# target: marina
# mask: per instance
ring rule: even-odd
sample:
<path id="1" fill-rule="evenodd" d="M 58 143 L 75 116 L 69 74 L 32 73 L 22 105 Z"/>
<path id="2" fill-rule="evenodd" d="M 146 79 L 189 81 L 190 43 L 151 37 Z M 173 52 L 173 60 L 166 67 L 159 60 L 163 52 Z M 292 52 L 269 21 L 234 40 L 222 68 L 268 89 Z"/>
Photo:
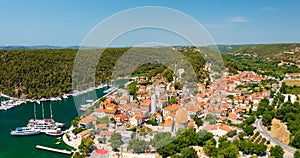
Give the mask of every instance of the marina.
<path id="1" fill-rule="evenodd" d="M 79 110 L 83 112 L 85 111 L 96 103 L 97 103 L 100 98 L 94 101 L 93 99 L 89 99 L 85 100 L 87 102 L 84 104 L 80 105 L 80 106 Z M 115 86 L 111 85 L 110 85 L 108 89 L 107 89 L 102 92 L 106 94 L 102 97 L 105 97 L 111 94 L 116 92 L 118 90 Z"/>
<path id="2" fill-rule="evenodd" d="M 25 102 L 27 101 L 11 100 L 13 99 L 5 100 L 6 99 L 8 99 L 4 97 L 4 100 L 3 102 L 1 97 L 0 111 L 1 110 L 7 110 L 20 105 L 23 104 L 27 103 Z"/>
<path id="3" fill-rule="evenodd" d="M 106 84 L 102 84 L 102 85 L 95 87 L 90 88 L 86 90 L 82 90 L 82 91 L 75 90 L 68 94 L 63 94 L 63 96 L 53 97 L 49 98 L 33 99 L 23 99 L 11 97 L 0 92 L 0 99 L 1 97 L 0 104 L 0 111 L 4 110 L 8 110 L 15 107 L 19 106 L 19 105 L 28 103 L 28 102 L 41 104 L 41 102 L 50 101 L 54 102 L 58 101 L 62 101 L 69 98 L 71 96 L 76 96 L 80 95 L 93 91 L 109 86 Z M 94 101 L 91 99 L 85 100 L 90 103 Z M 108 89 L 103 93 L 107 93 L 113 89 Z M 3 102 L 2 99 L 2 98 L 4 98 Z"/>
<path id="4" fill-rule="evenodd" d="M 41 101 L 40 105 L 36 101 L 30 102 L 28 101 L 21 106 L 17 106 L 12 109 L 5 111 L 0 111 L 0 125 L 3 130 L 0 134 L 1 140 L 6 143 L 0 144 L 0 157 L 29 157 L 52 158 L 70 158 L 70 155 L 54 152 L 42 150 L 36 150 L 35 147 L 38 143 L 40 145 L 58 149 L 70 151 L 74 149 L 64 143 L 59 136 L 51 136 L 56 134 L 54 130 L 46 132 L 48 133 L 29 136 L 11 136 L 10 131 L 15 129 L 23 125 L 27 125 L 29 120 L 34 118 L 34 106 L 36 106 L 36 118 L 43 119 L 42 108 L 42 104 L 44 107 L 44 118 L 51 118 L 50 103 L 53 113 L 53 119 L 66 124 L 60 129 L 63 131 L 69 128 L 73 119 L 78 116 L 78 112 L 75 105 L 81 103 L 80 101 L 83 101 L 89 93 L 90 99 L 96 100 L 104 95 L 103 91 L 108 88 L 104 87 L 94 91 L 90 91 L 86 93 L 75 96 L 69 95 L 67 99 L 62 99 L 62 101 L 49 101 L 51 100 Z M 1 97 L 2 101 L 10 99 Z"/>

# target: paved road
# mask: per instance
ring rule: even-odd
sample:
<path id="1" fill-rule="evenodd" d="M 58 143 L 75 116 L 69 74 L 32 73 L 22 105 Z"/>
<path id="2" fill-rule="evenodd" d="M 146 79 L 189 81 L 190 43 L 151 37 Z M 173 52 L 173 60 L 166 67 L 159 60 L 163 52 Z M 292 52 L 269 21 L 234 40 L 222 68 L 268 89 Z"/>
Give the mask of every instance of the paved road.
<path id="1" fill-rule="evenodd" d="M 297 150 L 289 146 L 284 144 L 275 138 L 270 135 L 263 127 L 261 119 L 257 119 L 255 123 L 255 127 L 256 126 L 258 131 L 265 137 L 266 137 L 266 139 L 270 140 L 273 144 L 281 146 L 285 151 L 290 153 L 295 154 L 293 153 Z"/>

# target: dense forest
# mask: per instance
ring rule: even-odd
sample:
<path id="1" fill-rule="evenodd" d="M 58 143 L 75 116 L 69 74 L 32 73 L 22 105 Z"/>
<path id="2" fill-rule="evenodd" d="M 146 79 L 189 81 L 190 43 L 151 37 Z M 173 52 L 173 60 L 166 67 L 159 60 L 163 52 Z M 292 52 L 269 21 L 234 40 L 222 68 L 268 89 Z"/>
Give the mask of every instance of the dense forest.
<path id="1" fill-rule="evenodd" d="M 72 75 L 74 63 L 78 49 L 40 49 L 38 50 L 0 50 L 0 91 L 11 96 L 19 96 L 23 93 L 27 95 L 27 98 L 39 98 L 56 96 L 60 96 L 64 93 L 70 92 L 73 90 L 72 83 Z M 104 50 L 102 55 L 98 62 L 95 73 L 95 80 L 93 84 L 99 85 L 101 83 L 110 81 L 115 67 L 116 63 L 121 63 L 122 71 L 126 71 L 126 65 L 123 60 L 119 62 L 121 56 L 131 48 L 109 48 Z M 205 62 L 201 54 L 192 50 L 181 52 L 191 64 L 193 69 L 196 74 L 198 80 L 201 81 L 208 77 L 208 73 L 204 69 Z M 173 74 L 169 68 L 158 62 L 153 62 L 149 59 L 149 63 L 145 63 L 141 65 L 137 65 L 132 73 L 133 74 L 144 74 L 150 77 L 160 73 L 167 75 Z M 96 53 L 100 52 L 100 49 L 93 49 L 89 50 L 84 50 L 88 56 L 87 61 L 91 60 L 92 61 L 95 54 Z M 150 52 L 164 52 L 163 48 L 139 48 L 138 51 L 142 53 L 147 51 Z M 128 56 L 129 61 L 133 56 Z"/>
<path id="2" fill-rule="evenodd" d="M 224 53 L 223 56 L 226 68 L 229 68 L 230 72 L 236 73 L 238 71 L 243 71 L 248 70 L 254 71 L 260 74 L 274 76 L 278 78 L 283 78 L 286 73 L 295 72 L 300 72 L 300 68 L 296 66 L 300 64 L 300 44 L 259 44 L 257 45 L 239 45 L 235 46 L 225 45 L 219 46 L 219 49 Z M 280 66 L 277 65 L 282 62 L 286 63 Z"/>
<path id="3" fill-rule="evenodd" d="M 257 45 L 251 44 L 253 45 L 242 45 L 230 46 L 222 45 L 224 46 L 219 46 L 220 51 L 224 52 L 225 53 L 229 53 L 235 55 L 248 56 L 257 57 L 258 59 L 274 63 L 278 63 L 283 60 L 283 61 L 288 62 L 292 62 L 300 64 L 299 62 L 300 54 L 300 44 L 255 44 Z"/>
<path id="4" fill-rule="evenodd" d="M 231 72 L 235 74 L 238 71 L 253 71 L 259 74 L 273 76 L 277 78 L 283 79 L 286 73 L 299 72 L 300 72 L 300 68 L 297 67 L 292 65 L 278 66 L 277 64 L 279 63 L 267 61 L 263 59 L 249 56 L 237 56 L 229 54 L 223 54 L 224 61 L 225 65 L 229 70 Z"/>

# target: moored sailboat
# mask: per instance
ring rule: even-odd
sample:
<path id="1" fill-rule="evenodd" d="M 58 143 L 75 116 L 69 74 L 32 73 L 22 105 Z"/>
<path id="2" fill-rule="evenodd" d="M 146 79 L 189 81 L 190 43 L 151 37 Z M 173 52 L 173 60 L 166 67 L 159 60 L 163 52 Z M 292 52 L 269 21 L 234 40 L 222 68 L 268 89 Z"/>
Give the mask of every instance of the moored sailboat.
<path id="1" fill-rule="evenodd" d="M 49 130 L 55 130 L 60 127 L 63 127 L 64 125 L 63 123 L 57 122 L 51 117 L 53 117 L 52 112 L 52 107 L 50 103 L 50 108 L 51 118 L 45 118 L 44 115 L 44 106 L 42 102 L 42 115 L 43 119 L 36 119 L 36 115 L 35 104 L 34 105 L 34 119 L 30 119 L 28 122 L 27 127 L 31 127 L 36 129 L 40 129 L 42 133 L 46 133 Z"/>

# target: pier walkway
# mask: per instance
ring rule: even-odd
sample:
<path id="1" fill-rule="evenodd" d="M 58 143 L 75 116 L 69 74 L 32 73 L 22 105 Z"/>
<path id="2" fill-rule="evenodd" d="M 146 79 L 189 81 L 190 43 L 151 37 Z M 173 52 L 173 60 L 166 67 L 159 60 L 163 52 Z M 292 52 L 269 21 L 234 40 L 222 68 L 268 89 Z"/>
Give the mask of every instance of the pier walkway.
<path id="1" fill-rule="evenodd" d="M 39 145 L 36 145 L 36 148 L 39 149 L 50 151 L 59 153 L 71 155 L 73 153 L 71 151 L 58 149 L 47 147 Z"/>

